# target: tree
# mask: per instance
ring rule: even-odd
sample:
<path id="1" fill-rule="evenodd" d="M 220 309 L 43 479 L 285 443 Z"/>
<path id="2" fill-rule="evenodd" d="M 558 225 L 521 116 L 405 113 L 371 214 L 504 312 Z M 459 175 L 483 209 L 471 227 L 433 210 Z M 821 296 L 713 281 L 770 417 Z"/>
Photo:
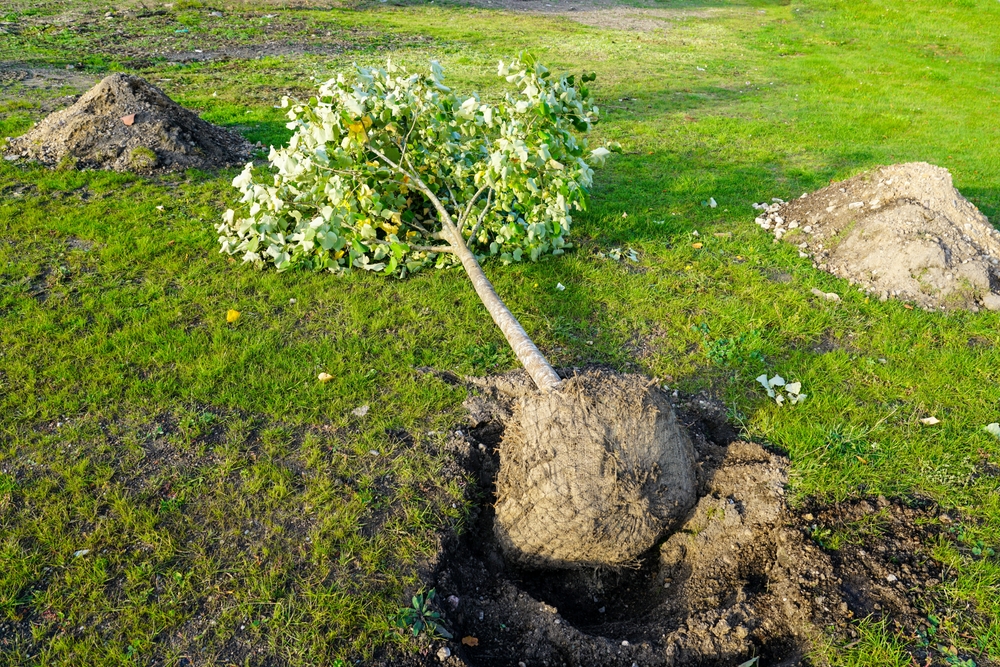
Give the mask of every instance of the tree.
<path id="1" fill-rule="evenodd" d="M 223 252 L 242 255 L 245 261 L 285 270 L 296 266 L 338 272 L 357 268 L 400 277 L 424 268 L 461 264 L 490 314 L 539 390 L 520 401 L 502 445 L 494 530 L 508 556 L 528 566 L 569 566 L 629 563 L 650 546 L 694 503 L 694 451 L 665 397 L 646 378 L 601 374 L 561 379 L 504 304 L 480 267 L 479 258 L 494 257 L 507 264 L 565 252 L 574 212 L 585 208 L 595 166 L 610 153 L 607 147 L 589 151 L 584 135 L 599 117 L 586 85 L 595 76 L 555 76 L 529 56 L 499 66 L 499 74 L 516 88 L 496 104 L 458 95 L 445 85 L 440 65 L 432 61 L 430 75 L 412 74 L 390 63 L 385 69 L 359 68 L 351 81 L 342 75 L 321 85 L 317 96 L 305 104 L 285 101 L 293 135 L 287 147 L 270 151 L 272 173 L 249 166 L 232 183 L 243 192 L 239 214 L 229 209 L 218 228 Z"/>
<path id="2" fill-rule="evenodd" d="M 358 68 L 354 80 L 341 75 L 321 85 L 318 95 L 305 104 L 283 99 L 294 134 L 287 147 L 270 149 L 273 175 L 248 165 L 232 184 L 243 192 L 240 213 L 228 209 L 219 228 L 222 251 L 261 266 L 272 262 L 279 271 L 298 266 L 338 272 L 353 268 L 401 277 L 431 265 L 439 268 L 461 263 L 478 295 L 538 388 L 545 393 L 559 386 L 561 380 L 498 295 L 480 267 L 479 258 L 496 257 L 505 263 L 562 254 L 568 247 L 573 212 L 585 208 L 593 170 L 609 153 L 607 147 L 589 151 L 584 137 L 599 116 L 586 85 L 595 75 L 555 75 L 528 55 L 497 69 L 517 89 L 495 105 L 474 96 L 462 97 L 445 85 L 441 65 L 432 61 L 429 75 L 413 74 L 390 62 L 386 68 Z"/>

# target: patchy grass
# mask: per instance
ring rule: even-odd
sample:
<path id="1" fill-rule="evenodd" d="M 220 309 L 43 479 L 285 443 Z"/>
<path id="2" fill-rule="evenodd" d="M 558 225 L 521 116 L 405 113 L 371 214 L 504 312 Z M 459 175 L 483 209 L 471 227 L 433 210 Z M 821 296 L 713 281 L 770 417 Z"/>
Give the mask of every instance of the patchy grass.
<path id="1" fill-rule="evenodd" d="M 580 24 L 566 16 L 509 14 L 460 6 L 323 10 L 179 3 L 149 16 L 68 0 L 9 5 L 0 50 L 4 70 L 33 72 L 0 90 L 0 135 L 17 134 L 108 70 L 139 71 L 180 102 L 266 146 L 289 136 L 275 102 L 284 93 L 308 95 L 310 78 L 389 56 L 415 66 L 439 57 L 455 85 L 495 94 L 494 61 L 528 47 L 557 68 L 595 70 L 604 118 L 597 137 L 619 140 L 627 151 L 599 173 L 591 210 L 577 221 L 577 251 L 555 261 L 486 270 L 539 345 L 560 365 L 604 364 L 657 376 L 686 392 L 707 390 L 723 398 L 746 433 L 790 452 L 794 496 L 839 499 L 858 494 L 925 495 L 965 516 L 960 539 L 931 546 L 954 575 L 936 591 L 956 610 L 929 638 L 893 636 L 879 623 L 859 623 L 861 641 L 818 648 L 835 665 L 904 665 L 907 642 L 938 645 L 941 662 L 1000 660 L 1000 540 L 999 443 L 981 427 L 999 419 L 1000 314 L 931 314 L 874 302 L 756 229 L 751 202 L 794 196 L 880 164 L 922 159 L 951 169 L 957 186 L 994 221 L 1000 213 L 1000 162 L 995 135 L 1000 5 L 982 0 L 947 3 L 924 1 L 663 2 L 662 27 L 646 32 Z M 450 466 L 442 434 L 461 422 L 461 393 L 421 367 L 487 374 L 515 364 L 460 272 L 428 272 L 401 282 L 366 276 L 258 273 L 218 255 L 212 226 L 233 195 L 230 172 L 149 178 L 2 163 L 0 176 L 0 560 L 0 664 L 240 663 L 327 664 L 420 646 L 393 630 L 389 616 L 417 590 L 440 531 L 461 527 L 466 508 L 461 474 Z M 764 371 L 802 382 L 807 402 L 779 409 L 752 379 Z M 257 59 L 254 47 L 269 40 L 285 47 Z M 811 287 L 841 294 L 839 304 L 815 299 Z M 615 247 L 637 251 L 638 260 L 606 258 Z M 931 414 L 943 421 L 932 428 L 918 422 Z"/>

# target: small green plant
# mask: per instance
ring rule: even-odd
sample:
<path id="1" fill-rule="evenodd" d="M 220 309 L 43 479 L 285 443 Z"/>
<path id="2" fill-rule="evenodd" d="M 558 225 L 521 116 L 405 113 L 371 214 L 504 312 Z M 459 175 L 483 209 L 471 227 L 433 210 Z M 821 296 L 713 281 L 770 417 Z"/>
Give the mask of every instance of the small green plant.
<path id="1" fill-rule="evenodd" d="M 400 609 L 394 620 L 397 627 L 405 629 L 409 628 L 415 638 L 423 632 L 432 637 L 441 637 L 449 640 L 454 636 L 444 627 L 439 613 L 433 610 L 431 606 L 436 594 L 435 588 L 426 593 L 420 592 L 413 596 L 411 600 L 411 606 Z"/>
<path id="2" fill-rule="evenodd" d="M 723 366 L 731 366 L 761 365 L 765 363 L 765 358 L 759 350 L 762 344 L 762 336 L 760 331 L 756 329 L 743 333 L 738 336 L 713 339 L 709 337 L 710 329 L 706 322 L 691 327 L 701 333 L 704 338 L 703 346 L 707 357 L 712 364 Z"/>
<path id="3" fill-rule="evenodd" d="M 494 342 L 490 342 L 482 345 L 473 345 L 468 347 L 464 350 L 465 354 L 468 359 L 471 366 L 478 371 L 485 370 L 489 370 L 506 364 L 511 361 L 510 351 Z"/>
<path id="4" fill-rule="evenodd" d="M 77 158 L 69 154 L 66 154 L 61 158 L 56 166 L 56 171 L 63 172 L 72 171 L 76 169 L 78 164 Z"/>
<path id="5" fill-rule="evenodd" d="M 809 531 L 810 538 L 823 549 L 832 550 L 836 550 L 839 545 L 839 541 L 831 529 L 818 526 L 814 524 Z"/>
<path id="6" fill-rule="evenodd" d="M 131 151 L 129 155 L 129 162 L 131 167 L 138 170 L 149 169 L 157 165 L 158 159 L 156 153 L 148 147 L 142 146 L 138 146 Z"/>

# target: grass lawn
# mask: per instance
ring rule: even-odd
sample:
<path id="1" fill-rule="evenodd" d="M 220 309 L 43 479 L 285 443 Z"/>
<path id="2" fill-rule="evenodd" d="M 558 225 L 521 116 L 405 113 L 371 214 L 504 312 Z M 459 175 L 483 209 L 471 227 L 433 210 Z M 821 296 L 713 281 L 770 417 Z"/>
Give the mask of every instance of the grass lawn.
<path id="1" fill-rule="evenodd" d="M 137 71 L 203 117 L 268 145 L 288 138 L 277 102 L 283 93 L 308 95 L 311 79 L 390 57 L 415 68 L 439 58 L 455 88 L 498 94 L 495 62 L 528 48 L 554 69 L 593 70 L 603 118 L 594 140 L 617 139 L 626 150 L 598 172 L 591 209 L 577 219 L 575 252 L 533 264 L 484 267 L 500 293 L 556 366 L 601 364 L 662 378 L 683 392 L 707 391 L 725 402 L 745 436 L 779 446 L 790 458 L 793 503 L 880 494 L 931 498 L 961 517 L 954 540 L 928 545 L 951 574 L 934 592 L 950 611 L 933 642 L 940 664 L 961 664 L 950 648 L 984 666 L 1000 656 L 1000 506 L 1000 442 L 982 427 L 1000 420 L 1000 312 L 931 314 L 871 300 L 755 226 L 752 202 L 794 197 L 880 164 L 921 160 L 949 168 L 959 189 L 994 222 L 1000 217 L 1000 4 L 992 0 L 665 0 L 642 10 L 616 9 L 607 15 L 516 13 L 439 3 L 314 9 L 189 1 L 132 7 L 76 0 L 8 0 L 0 11 L 0 136 L 20 134 L 66 96 L 113 70 Z M 462 424 L 464 392 L 420 368 L 488 375 L 516 364 L 461 271 L 426 272 L 402 281 L 363 275 L 258 272 L 218 253 L 214 225 L 234 197 L 233 171 L 155 177 L 46 168 L 0 162 L 0 665 L 345 665 L 424 645 L 394 630 L 390 617 L 423 583 L 442 533 L 461 529 L 469 508 L 465 479 L 443 447 L 447 432 Z M 815 656 L 836 665 L 908 665 L 907 642 L 877 624 L 859 622 L 860 640 L 833 637 Z M 802 382 L 808 401 L 779 409 L 753 380 L 764 371 Z M 227 60 L 178 59 L 175 53 L 231 51 Z M 605 257 L 613 247 L 636 251 L 638 261 Z M 18 71 L 42 72 L 46 86 L 19 79 Z M 842 295 L 836 304 L 813 297 L 812 287 Z"/>

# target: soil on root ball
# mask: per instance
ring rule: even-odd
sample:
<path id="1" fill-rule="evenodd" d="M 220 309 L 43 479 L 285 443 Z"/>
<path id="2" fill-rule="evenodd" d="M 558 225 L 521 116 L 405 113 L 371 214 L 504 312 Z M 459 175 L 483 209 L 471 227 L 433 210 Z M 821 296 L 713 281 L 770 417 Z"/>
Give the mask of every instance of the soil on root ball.
<path id="1" fill-rule="evenodd" d="M 754 443 L 741 441 L 726 420 L 724 407 L 704 397 L 673 398 L 679 421 L 687 428 L 697 453 L 698 501 L 679 530 L 642 556 L 633 568 L 530 570 L 506 559 L 494 533 L 493 491 L 500 460 L 498 452 L 513 409 L 506 392 L 492 389 L 527 379 L 516 373 L 476 382 L 479 392 L 468 400 L 471 426 L 450 442 L 456 458 L 477 481 L 469 488 L 477 504 L 462 534 L 446 536 L 436 564 L 424 585 L 437 590 L 438 610 L 455 639 L 428 644 L 418 656 L 382 657 L 383 665 L 442 665 L 478 667 L 593 666 L 735 667 L 755 656 L 766 667 L 808 665 L 811 643 L 824 634 L 847 644 L 856 632 L 851 621 L 870 616 L 889 619 L 903 635 L 915 638 L 933 605 L 931 588 L 946 575 L 925 550 L 936 529 L 922 518 L 936 516 L 937 507 L 914 501 L 875 499 L 789 510 L 784 499 L 787 459 Z M 916 647 L 912 652 L 922 665 L 927 656 Z"/>
<path id="2" fill-rule="evenodd" d="M 594 370 L 567 377 L 558 392 L 540 393 L 532 387 L 508 397 L 516 400 L 511 417 L 506 419 L 499 473 L 495 481 L 494 530 L 507 559 L 527 568 L 541 569 L 633 566 L 637 558 L 675 528 L 693 506 L 696 498 L 695 454 L 689 438 L 677 420 L 666 393 L 646 377 Z"/>

